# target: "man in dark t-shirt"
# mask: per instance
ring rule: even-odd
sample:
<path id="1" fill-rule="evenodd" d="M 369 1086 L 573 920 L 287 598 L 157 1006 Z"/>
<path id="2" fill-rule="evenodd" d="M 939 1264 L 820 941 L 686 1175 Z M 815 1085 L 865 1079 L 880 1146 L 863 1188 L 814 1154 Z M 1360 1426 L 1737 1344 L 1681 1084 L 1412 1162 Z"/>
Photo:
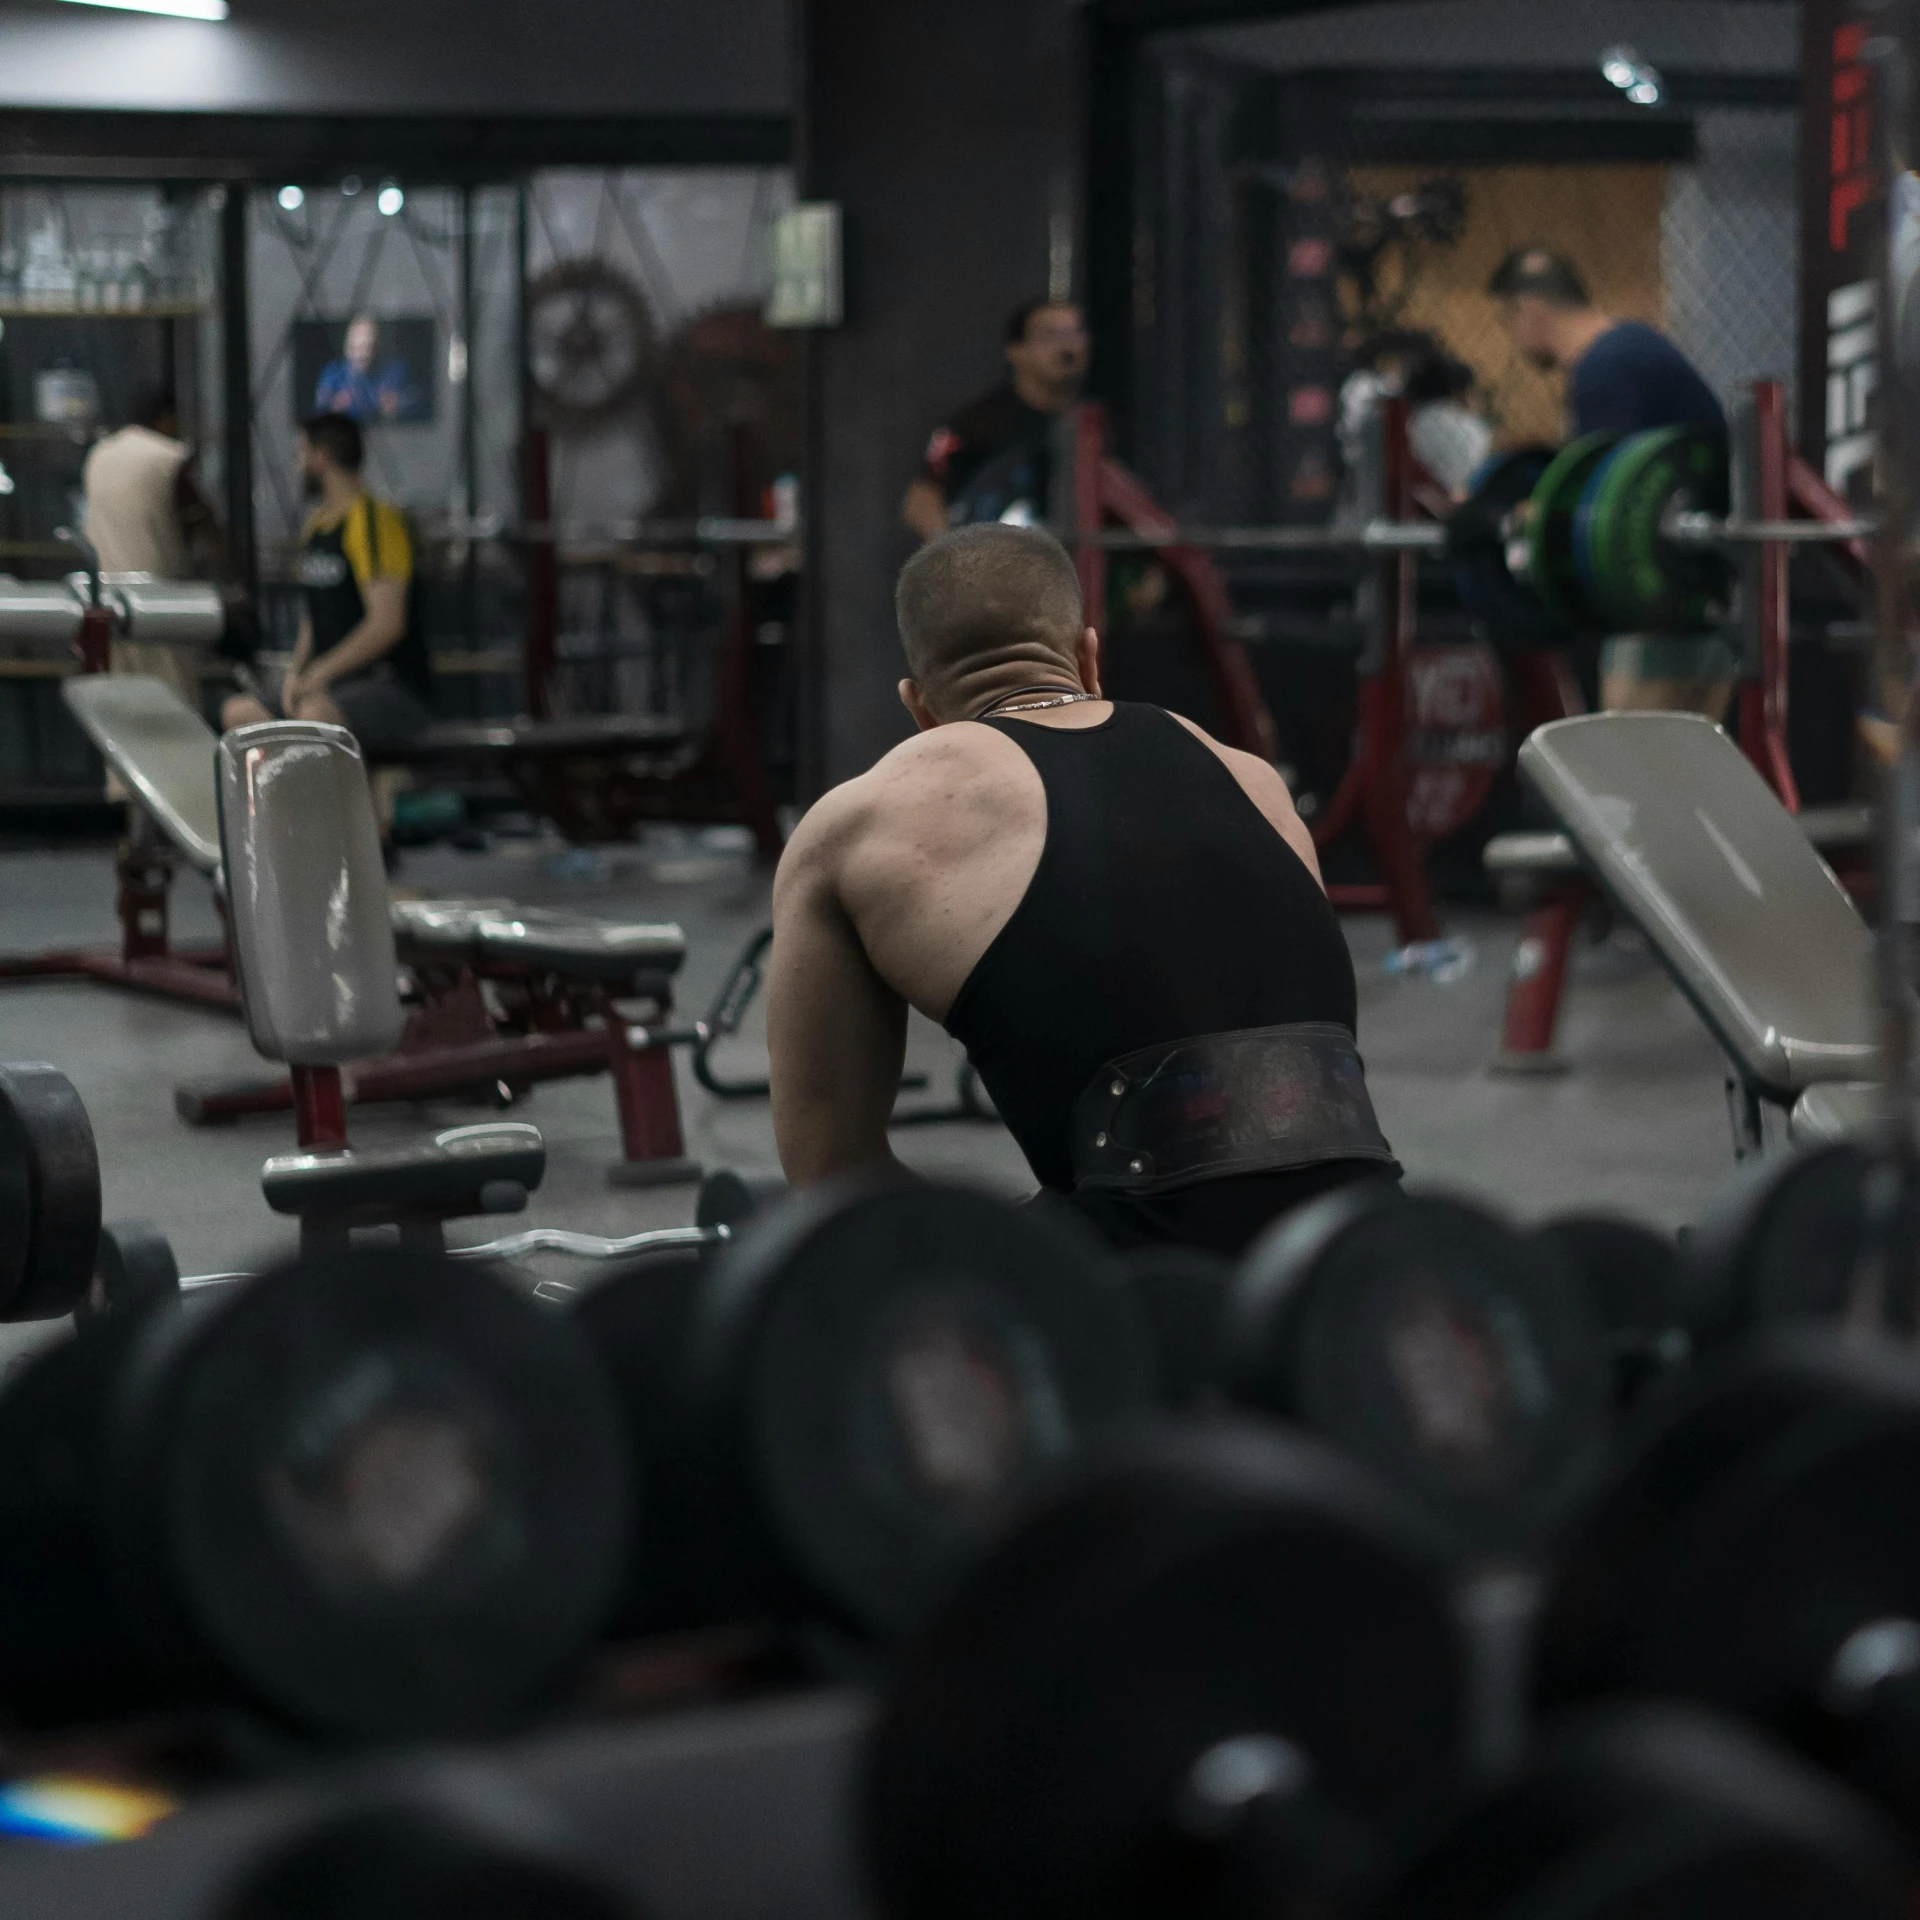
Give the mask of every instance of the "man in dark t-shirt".
<path id="1" fill-rule="evenodd" d="M 1569 434 L 1632 434 L 1669 426 L 1701 426 L 1725 433 L 1725 413 L 1710 387 L 1672 340 L 1644 322 L 1623 321 L 1597 307 L 1573 263 L 1546 247 L 1518 248 L 1501 263 L 1488 285 L 1504 328 L 1520 353 L 1541 371 L 1565 373 Z M 1607 708 L 1697 711 L 1718 720 L 1726 710 L 1739 665 L 1727 641 L 1715 636 L 1620 635 L 1609 638 L 1601 658 L 1601 702 Z"/>
<path id="2" fill-rule="evenodd" d="M 953 525 L 979 519 L 1037 520 L 1046 517 L 1052 426 L 1077 401 L 1087 370 L 1090 345 L 1080 309 L 1067 303 L 1039 300 L 1024 303 L 1009 319 L 1004 340 L 1009 379 L 960 409 L 932 433 L 920 473 L 908 488 L 903 504 L 903 520 L 924 541 Z"/>

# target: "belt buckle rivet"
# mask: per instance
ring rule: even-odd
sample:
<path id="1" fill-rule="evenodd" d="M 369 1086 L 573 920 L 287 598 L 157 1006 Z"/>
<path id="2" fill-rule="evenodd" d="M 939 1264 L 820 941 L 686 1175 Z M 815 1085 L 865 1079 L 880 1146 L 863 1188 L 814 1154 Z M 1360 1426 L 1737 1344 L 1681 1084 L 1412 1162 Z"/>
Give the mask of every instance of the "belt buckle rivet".
<path id="1" fill-rule="evenodd" d="M 1129 1170 L 1136 1175 L 1145 1173 L 1145 1163 L 1143 1159 L 1136 1157 L 1129 1161 Z"/>
<path id="2" fill-rule="evenodd" d="M 1118 1098 L 1122 1096 L 1127 1088 L 1124 1079 L 1117 1078 L 1111 1083 L 1110 1092 L 1113 1097 Z"/>
<path id="3" fill-rule="evenodd" d="M 1098 1148 L 1105 1148 L 1108 1144 L 1109 1136 L 1106 1132 L 1101 1132 L 1096 1135 L 1094 1144 Z"/>

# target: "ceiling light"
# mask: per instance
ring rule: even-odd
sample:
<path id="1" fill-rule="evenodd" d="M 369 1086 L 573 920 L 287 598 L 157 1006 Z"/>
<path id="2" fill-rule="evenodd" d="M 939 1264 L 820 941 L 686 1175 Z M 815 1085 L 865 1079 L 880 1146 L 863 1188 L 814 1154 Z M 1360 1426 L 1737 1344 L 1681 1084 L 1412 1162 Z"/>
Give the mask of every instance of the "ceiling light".
<path id="1" fill-rule="evenodd" d="M 358 195 L 362 190 L 363 183 L 357 175 L 348 175 L 342 179 L 339 185 L 339 192 L 346 197 L 353 197 Z"/>
<path id="2" fill-rule="evenodd" d="M 277 196 L 278 204 L 282 210 L 290 213 L 298 211 L 305 203 L 305 193 L 299 186 L 290 184 L 281 188 Z"/>
<path id="3" fill-rule="evenodd" d="M 380 188 L 376 203 L 380 213 L 389 217 L 397 215 L 405 205 L 405 195 L 403 189 L 396 184 L 389 182 Z"/>
<path id="4" fill-rule="evenodd" d="M 228 0 L 67 0 L 72 4 L 83 4 L 208 21 L 225 21 L 229 16 Z"/>
<path id="5" fill-rule="evenodd" d="M 1664 83 L 1658 69 L 1640 57 L 1632 47 L 1622 44 L 1607 49 L 1600 57 L 1600 71 L 1606 80 L 1621 91 L 1632 104 L 1645 107 L 1661 106 L 1665 98 Z"/>

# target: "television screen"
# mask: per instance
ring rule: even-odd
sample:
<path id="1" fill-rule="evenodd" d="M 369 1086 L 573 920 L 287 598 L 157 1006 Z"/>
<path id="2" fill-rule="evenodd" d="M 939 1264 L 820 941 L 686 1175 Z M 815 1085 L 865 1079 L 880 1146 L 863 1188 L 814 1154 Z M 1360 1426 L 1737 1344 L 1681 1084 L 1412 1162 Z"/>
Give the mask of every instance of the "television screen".
<path id="1" fill-rule="evenodd" d="M 321 412 L 344 412 L 364 425 L 422 423 L 434 419 L 438 346 L 436 322 L 430 317 L 378 317 L 362 314 L 342 318 L 295 321 L 293 328 L 293 399 L 296 420 Z"/>

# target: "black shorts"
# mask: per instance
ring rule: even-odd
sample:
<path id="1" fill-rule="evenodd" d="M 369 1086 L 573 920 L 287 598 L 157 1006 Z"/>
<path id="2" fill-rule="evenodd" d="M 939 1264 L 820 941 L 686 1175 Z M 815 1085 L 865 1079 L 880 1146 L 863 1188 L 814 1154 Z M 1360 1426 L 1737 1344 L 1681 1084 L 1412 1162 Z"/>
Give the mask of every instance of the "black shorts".
<path id="1" fill-rule="evenodd" d="M 368 759 L 405 745 L 429 724 L 432 716 L 417 695 L 390 674 L 375 672 L 347 677 L 331 684 L 325 693 L 340 710 L 345 723 Z M 276 718 L 285 718 L 278 685 L 261 695 L 262 702 Z"/>

